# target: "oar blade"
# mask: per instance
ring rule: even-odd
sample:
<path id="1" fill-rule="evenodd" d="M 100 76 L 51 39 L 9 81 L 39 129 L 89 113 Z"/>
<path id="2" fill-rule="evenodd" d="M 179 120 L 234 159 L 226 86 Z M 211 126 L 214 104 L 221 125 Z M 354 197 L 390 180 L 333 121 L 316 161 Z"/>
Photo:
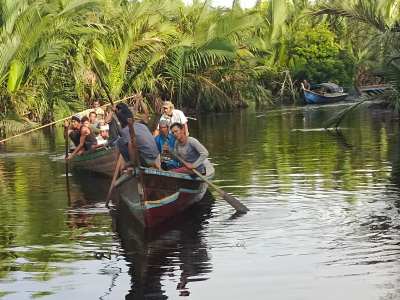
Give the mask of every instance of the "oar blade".
<path id="1" fill-rule="evenodd" d="M 225 201 L 226 201 L 233 207 L 234 207 L 237 212 L 242 213 L 247 213 L 249 210 L 246 206 L 233 196 L 229 194 L 224 191 L 222 191 L 221 195 Z"/>

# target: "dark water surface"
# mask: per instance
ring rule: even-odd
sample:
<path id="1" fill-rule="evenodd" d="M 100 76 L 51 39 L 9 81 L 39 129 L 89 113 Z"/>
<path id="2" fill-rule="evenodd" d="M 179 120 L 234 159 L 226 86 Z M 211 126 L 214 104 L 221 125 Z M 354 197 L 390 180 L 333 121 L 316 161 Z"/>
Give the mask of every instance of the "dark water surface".
<path id="1" fill-rule="evenodd" d="M 60 161 L 63 155 L 62 132 L 33 134 L 16 140 L 0 147 L 0 299 L 7 299 L 261 299 L 363 299 L 400 299 L 400 156 L 399 122 L 388 112 L 365 109 L 356 112 L 343 123 L 342 135 L 329 134 L 322 129 L 322 122 L 343 107 L 329 106 L 277 110 L 269 112 L 247 112 L 206 116 L 191 124 L 191 134 L 199 138 L 210 151 L 216 170 L 215 182 L 244 202 L 252 210 L 245 216 L 235 216 L 231 207 L 221 199 L 210 196 L 172 225 L 167 225 L 151 239 L 134 238 L 136 229 L 127 225 L 126 230 L 133 238 L 122 239 L 112 231 L 112 219 L 103 205 L 110 180 L 85 174 L 72 173 L 69 196 L 66 187 L 65 167 Z"/>

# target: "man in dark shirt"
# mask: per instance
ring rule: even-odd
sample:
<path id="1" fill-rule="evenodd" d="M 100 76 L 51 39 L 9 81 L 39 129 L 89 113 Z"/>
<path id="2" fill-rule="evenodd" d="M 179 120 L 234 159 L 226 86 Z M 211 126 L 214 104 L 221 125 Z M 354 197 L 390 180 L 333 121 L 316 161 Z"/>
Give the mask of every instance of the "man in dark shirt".
<path id="1" fill-rule="evenodd" d="M 140 163 L 145 166 L 161 169 L 160 156 L 158 149 L 153 136 L 147 126 L 141 123 L 135 122 L 133 126 L 135 133 L 137 150 L 138 150 L 140 159 Z M 122 128 L 121 131 L 121 137 L 117 141 L 117 146 L 126 162 L 130 161 L 128 146 L 130 142 L 129 122 L 128 119 L 133 119 L 133 115 L 126 104 L 120 103 L 116 106 L 116 114 Z"/>

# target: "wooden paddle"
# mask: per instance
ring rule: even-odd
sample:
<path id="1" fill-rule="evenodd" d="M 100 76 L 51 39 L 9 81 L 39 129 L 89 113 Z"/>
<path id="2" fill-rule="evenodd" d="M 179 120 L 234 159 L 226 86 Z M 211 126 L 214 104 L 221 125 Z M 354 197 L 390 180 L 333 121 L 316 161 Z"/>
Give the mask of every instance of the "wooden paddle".
<path id="1" fill-rule="evenodd" d="M 69 154 L 69 142 L 68 137 L 69 139 L 68 132 L 68 127 L 64 125 L 64 131 L 65 147 L 65 158 L 67 158 Z"/>
<path id="2" fill-rule="evenodd" d="M 70 192 L 69 175 L 69 164 L 67 158 L 69 154 L 69 140 L 68 131 L 68 127 L 64 126 L 64 130 L 65 146 L 65 164 L 66 162 L 65 169 L 66 183 L 67 191 L 68 203 L 70 206 L 71 200 Z"/>
<path id="3" fill-rule="evenodd" d="M 250 210 L 242 203 L 236 198 L 234 196 L 230 195 L 214 184 L 208 179 L 203 175 L 195 169 L 191 169 L 195 174 L 210 186 L 216 190 L 222 198 L 226 201 L 239 213 L 245 213 Z M 186 162 L 176 154 L 172 154 L 181 162 L 182 162 L 185 166 Z"/>
<path id="4" fill-rule="evenodd" d="M 119 154 L 116 166 L 115 167 L 115 168 L 112 180 L 107 196 L 105 205 L 108 209 L 109 207 L 109 203 L 111 199 L 111 195 L 114 189 L 116 180 L 118 177 L 121 166 L 123 162 L 123 158 L 121 154 Z"/>

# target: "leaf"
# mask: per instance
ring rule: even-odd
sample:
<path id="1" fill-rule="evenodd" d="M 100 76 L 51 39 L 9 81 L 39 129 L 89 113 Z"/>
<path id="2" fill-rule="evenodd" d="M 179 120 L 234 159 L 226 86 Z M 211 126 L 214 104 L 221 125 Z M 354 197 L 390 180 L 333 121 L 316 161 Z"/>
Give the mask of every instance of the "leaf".
<path id="1" fill-rule="evenodd" d="M 14 60 L 13 60 L 10 66 L 10 68 L 8 78 L 7 88 L 10 93 L 14 93 L 15 91 L 19 89 L 24 73 L 26 68 L 24 64 L 20 61 L 16 59 Z"/>

